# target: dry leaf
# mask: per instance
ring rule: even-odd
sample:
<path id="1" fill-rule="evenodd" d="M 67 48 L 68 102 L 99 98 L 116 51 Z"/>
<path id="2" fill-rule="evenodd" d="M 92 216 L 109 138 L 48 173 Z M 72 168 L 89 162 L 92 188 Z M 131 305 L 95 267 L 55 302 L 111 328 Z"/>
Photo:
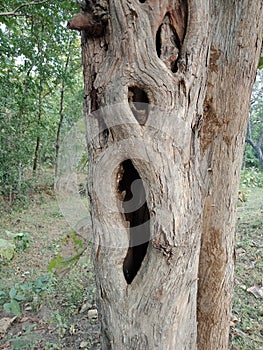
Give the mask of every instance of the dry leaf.
<path id="1" fill-rule="evenodd" d="M 259 288 L 261 287 L 254 285 L 256 286 L 254 286 L 247 288 L 247 292 L 251 293 L 257 298 L 263 298 L 263 287 Z"/>
<path id="2" fill-rule="evenodd" d="M 9 328 L 10 325 L 14 322 L 17 317 L 16 316 L 12 318 L 9 318 L 7 317 L 0 319 L 0 339 L 2 339 L 6 333 L 8 328 Z"/>

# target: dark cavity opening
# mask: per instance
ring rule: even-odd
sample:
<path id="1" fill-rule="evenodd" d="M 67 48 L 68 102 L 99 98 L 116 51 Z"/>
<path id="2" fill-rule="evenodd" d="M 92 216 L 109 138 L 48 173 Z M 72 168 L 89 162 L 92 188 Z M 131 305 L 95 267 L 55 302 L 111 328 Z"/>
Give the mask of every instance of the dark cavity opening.
<path id="1" fill-rule="evenodd" d="M 131 283 L 138 272 L 140 268 L 147 251 L 150 237 L 150 232 L 149 221 L 150 217 L 149 210 L 147 205 L 145 191 L 141 177 L 130 159 L 123 162 L 120 166 L 120 180 L 118 186 L 119 197 L 121 198 L 124 211 L 125 219 L 129 222 L 130 230 L 129 247 L 123 263 L 123 273 L 128 284 Z"/>
<path id="2" fill-rule="evenodd" d="M 158 29 L 156 36 L 156 51 L 159 58 L 161 57 L 161 33 L 162 25 L 160 25 L 160 27 Z"/>
<path id="3" fill-rule="evenodd" d="M 145 3 L 147 1 L 145 0 L 139 0 L 140 3 Z"/>
<path id="4" fill-rule="evenodd" d="M 177 63 L 180 49 L 181 49 L 181 45 L 180 40 L 176 32 L 176 31 L 171 22 L 169 13 L 167 13 L 164 18 L 163 22 L 158 29 L 156 36 L 156 51 L 158 56 L 174 74 L 178 69 Z"/>
<path id="5" fill-rule="evenodd" d="M 139 87 L 134 86 L 128 88 L 128 100 L 129 104 L 134 116 L 140 125 L 145 125 L 146 122 L 148 117 L 148 109 L 149 101 L 147 93 Z"/>

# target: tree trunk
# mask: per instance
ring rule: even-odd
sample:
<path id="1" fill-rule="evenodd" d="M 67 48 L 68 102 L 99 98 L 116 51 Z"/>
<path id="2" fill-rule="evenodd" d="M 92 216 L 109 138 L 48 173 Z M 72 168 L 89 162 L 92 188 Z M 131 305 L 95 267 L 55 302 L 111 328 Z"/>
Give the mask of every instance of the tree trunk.
<path id="1" fill-rule="evenodd" d="M 220 6 L 215 2 L 213 22 L 214 26 L 211 46 L 206 95 L 204 106 L 203 124 L 201 138 L 202 168 L 208 172 L 206 183 L 207 193 L 204 197 L 203 224 L 200 257 L 198 293 L 198 349 L 226 349 L 228 343 L 234 268 L 235 257 L 234 250 L 237 197 L 245 137 L 247 126 L 252 88 L 255 78 L 262 42 L 262 17 L 263 5 L 262 1 L 233 1 L 231 5 L 222 1 Z"/>
<path id="2" fill-rule="evenodd" d="M 61 81 L 60 96 L 59 118 L 59 119 L 56 136 L 55 153 L 55 176 L 59 175 L 58 174 L 58 160 L 60 148 L 62 127 L 64 119 L 64 109 L 65 89 L 65 82 L 69 64 L 71 51 L 72 39 L 69 40 L 68 49 L 68 54 L 66 60 L 64 69 Z"/>
<path id="3" fill-rule="evenodd" d="M 38 95 L 38 111 L 36 128 L 37 130 L 36 144 L 35 146 L 33 162 L 33 166 L 32 170 L 34 175 L 36 172 L 39 160 L 39 154 L 41 142 L 40 133 L 41 135 L 41 127 L 42 111 L 43 105 L 42 107 L 43 101 L 43 95 L 42 97 L 43 89 L 42 84 L 42 80 L 40 77 L 40 89 Z"/>
<path id="4" fill-rule="evenodd" d="M 36 174 L 37 166 L 38 168 L 39 157 L 41 142 L 41 131 L 42 127 L 41 125 L 43 109 L 43 73 L 42 66 L 44 63 L 43 48 L 41 43 L 39 42 L 37 46 L 37 51 L 41 64 L 40 63 L 39 81 L 38 102 L 38 112 L 36 124 L 37 133 L 35 149 L 34 151 L 33 166 L 32 171 L 33 169 L 33 174 Z M 41 33 L 43 33 L 44 29 L 44 24 L 42 24 L 41 27 Z"/>
<path id="5" fill-rule="evenodd" d="M 85 103 L 89 157 L 89 191 L 94 239 L 94 258 L 102 332 L 102 349 L 197 349 L 227 349 L 233 278 L 233 246 L 238 183 L 251 90 L 256 71 L 262 39 L 262 5 L 260 0 L 224 1 L 175 0 L 105 1 L 82 2 L 82 14 L 70 22 L 69 28 L 82 29 L 82 42 L 85 88 Z"/>

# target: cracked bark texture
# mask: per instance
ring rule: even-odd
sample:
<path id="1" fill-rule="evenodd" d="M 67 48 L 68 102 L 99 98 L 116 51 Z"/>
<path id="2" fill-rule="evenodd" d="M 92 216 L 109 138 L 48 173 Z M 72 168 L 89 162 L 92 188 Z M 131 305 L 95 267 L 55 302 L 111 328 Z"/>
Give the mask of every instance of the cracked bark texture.
<path id="1" fill-rule="evenodd" d="M 228 2 L 221 0 L 146 0 L 98 1 L 81 1 L 83 12 L 96 8 L 96 24 L 99 20 L 100 2 L 103 8 L 103 30 L 97 35 L 92 35 L 92 30 L 82 32 L 82 46 L 85 88 L 85 109 L 89 158 L 89 179 L 88 183 L 94 238 L 94 259 L 102 333 L 102 349 L 149 349 L 184 350 L 201 349 L 206 350 L 227 349 L 233 280 L 235 219 L 238 186 L 250 96 L 261 48 L 263 11 L 261 0 L 235 0 Z M 126 193 L 118 193 L 118 182 L 122 176 L 121 164 L 127 159 L 131 161 L 143 182 L 150 219 L 149 227 L 151 238 L 140 268 L 131 283 L 127 283 L 123 271 L 123 265 L 129 246 L 130 227 L 116 201 L 124 198 Z M 148 102 L 150 107 L 142 123 L 132 109 L 136 93 L 142 91 L 137 102 Z"/>

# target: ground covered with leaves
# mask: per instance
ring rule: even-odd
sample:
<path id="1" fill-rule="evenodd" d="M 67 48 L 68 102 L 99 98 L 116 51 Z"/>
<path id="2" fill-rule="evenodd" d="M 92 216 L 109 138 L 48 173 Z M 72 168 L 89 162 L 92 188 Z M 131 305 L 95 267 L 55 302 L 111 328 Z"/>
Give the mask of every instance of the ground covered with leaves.
<path id="1" fill-rule="evenodd" d="M 232 350 L 258 350 L 263 348 L 263 188 L 250 188 L 245 195 L 245 202 L 239 204 L 238 213 L 238 225 L 236 241 L 236 259 L 235 282 L 234 303 L 232 311 L 231 332 Z"/>
<path id="2" fill-rule="evenodd" d="M 0 221 L 0 349 L 100 349 L 98 316 L 96 301 L 96 292 L 91 263 L 89 247 L 84 237 L 72 232 L 60 211 L 53 190 L 38 195 L 32 198 L 30 205 L 24 210 L 14 210 L 9 213 L 2 211 Z M 263 189 L 254 188 L 247 191 L 246 195 L 248 200 L 239 204 L 238 225 L 236 252 L 236 265 L 235 292 L 230 335 L 232 350 L 257 350 L 263 347 L 263 309 L 262 305 L 263 289 L 262 273 L 263 263 L 262 259 L 263 245 Z"/>
<path id="3" fill-rule="evenodd" d="M 60 211 L 54 194 L 51 190 L 49 194 L 45 193 L 33 199 L 29 207 L 21 211 L 13 211 L 0 216 L 0 240 L 10 242 L 9 249 L 4 250 L 0 248 L 0 290 L 0 349 L 93 349 L 99 349 L 99 327 L 95 293 L 96 292 L 90 255 L 90 249 L 84 237 L 72 232 Z"/>

